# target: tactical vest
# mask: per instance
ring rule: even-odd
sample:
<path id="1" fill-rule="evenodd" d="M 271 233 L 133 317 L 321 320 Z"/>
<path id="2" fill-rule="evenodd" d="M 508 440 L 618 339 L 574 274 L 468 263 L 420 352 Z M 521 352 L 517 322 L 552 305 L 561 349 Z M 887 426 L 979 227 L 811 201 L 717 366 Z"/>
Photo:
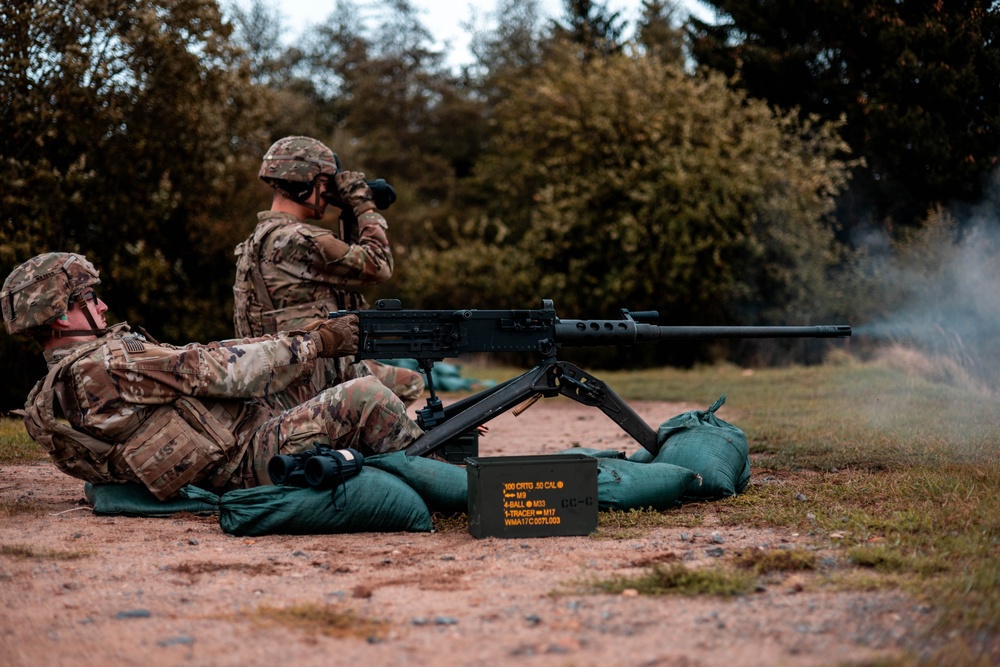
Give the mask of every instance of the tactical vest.
<path id="1" fill-rule="evenodd" d="M 54 407 L 58 400 L 65 415 L 69 406 L 61 404 L 70 397 L 62 388 L 61 375 L 76 361 L 105 344 L 122 344 L 120 339 L 102 338 L 78 349 L 57 363 L 31 391 L 22 415 L 28 434 L 46 450 L 58 468 L 71 476 L 95 483 L 141 482 L 161 501 L 174 496 L 184 485 L 199 482 L 211 488 L 227 487 L 241 464 L 247 443 L 239 443 L 233 432 L 247 412 L 245 403 L 237 401 L 217 401 L 208 406 L 191 397 L 181 397 L 156 409 L 125 443 L 110 443 L 77 430 L 57 418 Z"/>
<path id="2" fill-rule="evenodd" d="M 128 481 L 117 478 L 109 469 L 109 454 L 114 445 L 78 431 L 57 419 L 54 410 L 55 392 L 53 386 L 63 371 L 81 357 L 103 345 L 104 341 L 99 340 L 81 348 L 65 358 L 49 371 L 45 378 L 37 383 L 29 394 L 24 411 L 15 411 L 22 415 L 28 434 L 45 449 L 57 467 L 71 476 L 94 483 L 110 483 Z"/>
<path id="3" fill-rule="evenodd" d="M 238 337 L 254 337 L 284 331 L 299 329 L 307 323 L 316 319 L 326 318 L 331 311 L 365 309 L 367 305 L 361 293 L 331 288 L 326 298 L 276 309 L 261 271 L 261 247 L 267 236 L 277 228 L 288 224 L 287 220 L 273 219 L 259 223 L 251 237 L 237 245 L 234 253 L 236 257 L 236 277 L 233 289 L 234 295 L 234 330 Z"/>

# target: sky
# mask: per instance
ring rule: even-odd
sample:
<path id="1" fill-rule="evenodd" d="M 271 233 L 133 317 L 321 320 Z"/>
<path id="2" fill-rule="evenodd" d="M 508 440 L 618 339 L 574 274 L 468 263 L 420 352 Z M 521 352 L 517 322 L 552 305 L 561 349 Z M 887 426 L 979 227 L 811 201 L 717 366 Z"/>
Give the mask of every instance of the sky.
<path id="1" fill-rule="evenodd" d="M 484 25 L 490 13 L 495 10 L 497 0 L 411 0 L 412 5 L 416 7 L 424 24 L 436 38 L 438 47 L 449 50 L 448 62 L 453 67 L 472 63 L 472 56 L 468 49 L 470 36 L 467 29 L 463 27 L 471 21 L 475 12 L 478 25 Z M 305 28 L 323 20 L 331 13 L 336 5 L 336 0 L 264 0 L 267 5 L 278 9 L 282 17 L 286 40 L 291 40 Z M 619 11 L 631 30 L 640 14 L 642 0 L 604 0 L 604 4 L 612 11 Z M 701 18 L 711 18 L 711 11 L 700 0 L 677 0 L 682 12 L 690 12 Z M 559 18 L 563 13 L 563 0 L 539 0 L 540 11 L 548 18 Z M 240 6 L 249 6 L 249 0 L 227 0 Z M 365 0 L 356 0 L 362 6 Z"/>

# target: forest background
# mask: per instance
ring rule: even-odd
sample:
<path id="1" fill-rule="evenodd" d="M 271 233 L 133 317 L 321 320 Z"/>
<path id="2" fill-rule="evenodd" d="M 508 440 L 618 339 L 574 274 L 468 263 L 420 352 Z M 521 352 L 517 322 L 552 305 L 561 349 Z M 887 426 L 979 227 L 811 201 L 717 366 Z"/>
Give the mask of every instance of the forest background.
<path id="1" fill-rule="evenodd" d="M 386 213 L 397 267 L 393 279 L 367 295 L 399 297 L 410 308 L 528 308 L 549 297 L 562 317 L 614 317 L 620 308 L 661 311 L 661 324 L 796 324 L 849 322 L 856 327 L 851 351 L 866 355 L 887 340 L 950 359 L 963 377 L 990 392 L 998 389 L 1000 286 L 998 149 L 1000 145 L 1000 2 L 870 0 L 727 0 L 708 2 L 715 20 L 688 17 L 668 0 L 644 0 L 642 17 L 633 23 L 591 0 L 566 0 L 563 17 L 542 21 L 535 0 L 503 0 L 472 40 L 473 64 L 453 69 L 407 0 L 370 0 L 362 5 L 344 0 L 288 45 L 279 16 L 256 0 L 239 7 L 210 0 L 159 0 L 138 5 L 116 0 L 6 0 L 0 12 L 0 274 L 42 251 L 83 252 L 102 272 L 101 296 L 112 306 L 108 321 L 128 320 L 167 342 L 210 341 L 232 336 L 233 247 L 251 232 L 271 193 L 256 179 L 261 157 L 273 141 L 288 134 L 318 137 L 335 150 L 346 167 L 392 182 L 400 198 Z M 826 343 L 744 343 L 662 346 L 589 353 L 589 365 L 689 364 L 726 359 L 746 365 L 821 361 Z M 44 368 L 37 345 L 0 334 L 0 410 L 18 407 Z"/>

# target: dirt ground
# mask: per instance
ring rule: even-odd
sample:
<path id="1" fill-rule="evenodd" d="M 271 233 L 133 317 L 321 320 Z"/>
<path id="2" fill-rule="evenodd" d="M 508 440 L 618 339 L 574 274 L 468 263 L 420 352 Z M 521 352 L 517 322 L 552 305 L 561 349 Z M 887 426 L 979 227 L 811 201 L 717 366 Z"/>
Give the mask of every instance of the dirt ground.
<path id="1" fill-rule="evenodd" d="M 650 563 L 680 561 L 694 567 L 713 564 L 745 548 L 815 547 L 828 569 L 847 566 L 822 550 L 829 537 L 712 526 L 712 504 L 705 505 L 706 526 L 658 528 L 632 540 L 567 537 L 477 540 L 465 532 L 365 534 L 239 538 L 221 533 L 216 519 L 186 515 L 157 519 L 94 516 L 84 501 L 83 484 L 43 464 L 0 467 L 0 503 L 25 501 L 45 509 L 44 513 L 0 515 L 0 665 L 335 665 L 621 665 L 694 667 L 843 665 L 918 651 L 933 613 L 915 600 L 901 594 L 817 591 L 810 574 L 797 574 L 769 581 L 756 592 L 732 599 L 585 593 L 581 581 L 641 573 Z M 549 453 L 577 445 L 635 451 L 637 445 L 600 411 L 563 398 L 545 399 L 518 417 L 507 413 L 493 421 L 479 448 L 482 456 Z M 311 610 L 317 615 L 353 617 L 342 635 L 280 620 L 281 612 Z M 682 411 L 705 407 L 640 401 L 632 406 L 654 427 Z M 21 546 L 37 552 L 70 552 L 79 558 L 18 557 Z M 775 483 L 753 477 L 751 484 Z"/>

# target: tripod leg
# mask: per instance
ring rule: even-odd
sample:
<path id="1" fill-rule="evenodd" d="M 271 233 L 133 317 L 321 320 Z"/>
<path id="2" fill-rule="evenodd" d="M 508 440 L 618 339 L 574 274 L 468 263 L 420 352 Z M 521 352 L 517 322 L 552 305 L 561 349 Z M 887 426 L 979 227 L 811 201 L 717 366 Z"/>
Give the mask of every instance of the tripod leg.
<path id="1" fill-rule="evenodd" d="M 558 370 L 556 380 L 560 393 L 584 404 L 598 407 L 642 446 L 655 456 L 659 451 L 656 432 L 618 395 L 601 380 L 568 362 L 557 362 Z"/>
<path id="2" fill-rule="evenodd" d="M 536 387 L 547 376 L 552 364 L 543 364 L 505 383 L 499 389 L 495 387 L 481 393 L 483 398 L 476 400 L 479 395 L 465 399 L 464 409 L 449 415 L 447 420 L 428 431 L 408 446 L 405 451 L 410 456 L 418 456 L 432 452 L 452 438 L 485 423 L 513 407 L 538 391 Z"/>

